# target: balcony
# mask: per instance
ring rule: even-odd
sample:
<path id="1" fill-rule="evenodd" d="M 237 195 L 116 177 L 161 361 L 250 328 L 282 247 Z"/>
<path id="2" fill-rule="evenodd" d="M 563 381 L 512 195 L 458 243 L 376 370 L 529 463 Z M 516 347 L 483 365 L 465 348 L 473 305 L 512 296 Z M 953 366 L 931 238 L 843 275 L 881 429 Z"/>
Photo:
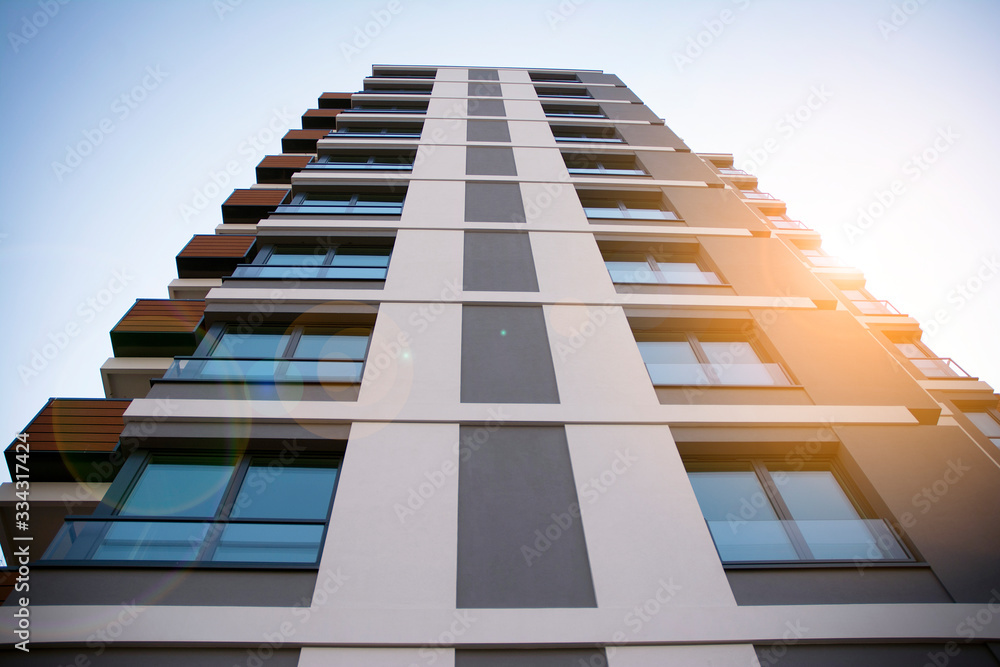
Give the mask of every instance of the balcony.
<path id="1" fill-rule="evenodd" d="M 304 193 L 295 196 L 291 205 L 278 206 L 276 214 L 313 214 L 336 215 L 401 215 L 404 201 L 404 194 L 334 194 Z"/>
<path id="2" fill-rule="evenodd" d="M 216 358 L 212 357 L 176 357 L 174 362 L 163 375 L 163 380 L 258 383 L 290 382 L 357 383 L 361 381 L 363 366 L 363 358 L 346 360 L 312 359 L 266 359 L 243 357 Z"/>
<path id="3" fill-rule="evenodd" d="M 755 190 L 740 190 L 742 196 L 747 199 L 771 201 L 780 201 L 779 199 L 769 193 Z"/>
<path id="4" fill-rule="evenodd" d="M 955 362 L 950 358 L 932 358 L 909 358 L 909 360 L 926 378 L 970 378 L 971 376 Z"/>
<path id="5" fill-rule="evenodd" d="M 891 303 L 885 300 L 852 300 L 851 303 L 865 315 L 904 315 L 894 307 Z"/>
<path id="6" fill-rule="evenodd" d="M 767 563 L 840 561 L 857 562 L 880 561 L 896 562 L 912 560 L 889 526 L 881 519 L 843 519 L 839 520 L 708 520 L 707 523 L 723 563 Z"/>
<path id="7" fill-rule="evenodd" d="M 415 154 L 385 155 L 321 155 L 313 162 L 306 165 L 305 170 L 312 171 L 316 170 L 341 171 L 412 171 Z"/>
<path id="8" fill-rule="evenodd" d="M 341 139 L 345 138 L 362 139 L 407 139 L 405 140 L 419 139 L 421 135 L 421 129 L 417 128 L 402 128 L 398 129 L 390 128 L 365 128 L 356 127 L 352 128 L 342 128 L 328 133 L 325 138 L 336 138 Z"/>
<path id="9" fill-rule="evenodd" d="M 767 217 L 771 225 L 778 229 L 813 231 L 810 228 L 800 221 L 791 219 L 786 216 L 775 216 L 769 215 Z"/>

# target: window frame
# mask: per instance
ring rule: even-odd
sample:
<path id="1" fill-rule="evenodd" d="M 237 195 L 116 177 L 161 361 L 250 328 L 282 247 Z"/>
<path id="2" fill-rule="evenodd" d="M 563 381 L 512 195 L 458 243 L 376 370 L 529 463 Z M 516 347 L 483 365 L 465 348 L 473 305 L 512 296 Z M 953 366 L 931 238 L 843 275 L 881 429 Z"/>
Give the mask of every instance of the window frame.
<path id="1" fill-rule="evenodd" d="M 169 458 L 178 462 L 227 462 L 226 453 L 197 453 L 168 451 L 139 451 L 128 458 L 101 502 L 91 515 L 65 516 L 64 525 L 74 522 L 104 523 L 89 536 L 91 543 L 85 547 L 87 558 L 64 560 L 49 558 L 49 551 L 58 544 L 58 534 L 37 564 L 43 567 L 147 567 L 151 568 L 178 567 L 197 569 L 250 569 L 317 570 L 320 564 L 329 529 L 331 515 L 343 469 L 343 454 L 328 452 L 312 452 L 297 456 L 289 463 L 283 462 L 284 451 L 248 449 L 234 462 L 228 463 L 231 473 L 212 517 L 182 517 L 166 514 L 122 515 L 121 511 L 135 490 L 144 472 L 156 458 Z M 232 517 L 239 494 L 255 461 L 269 461 L 268 468 L 278 460 L 282 469 L 300 467 L 320 467 L 336 469 L 336 473 L 323 519 L 299 519 L 293 518 L 271 519 Z M 125 522 L 148 523 L 208 523 L 206 534 L 191 560 L 99 559 L 93 558 L 111 527 Z M 290 561 L 211 560 L 220 544 L 226 527 L 237 524 L 324 525 L 318 541 L 316 557 L 312 562 Z"/>
<path id="2" fill-rule="evenodd" d="M 819 455 L 804 461 L 797 459 L 792 462 L 777 456 L 683 456 L 685 472 L 753 472 L 765 495 L 766 500 L 785 531 L 790 544 L 800 558 L 795 560 L 725 561 L 719 552 L 714 537 L 709 534 L 725 569 L 752 569 L 812 567 L 858 567 L 859 561 L 868 566 L 902 567 L 925 564 L 908 538 L 895 521 L 880 516 L 866 499 L 838 459 L 828 455 Z M 781 483 L 775 480 L 775 473 L 802 472 L 829 472 L 861 521 L 882 521 L 896 540 L 896 545 L 907 555 L 906 559 L 876 558 L 827 559 L 805 558 L 813 553 L 780 491 Z"/>
<path id="3" fill-rule="evenodd" d="M 216 356 L 215 353 L 227 333 L 243 326 L 229 322 L 221 322 L 212 325 L 193 355 L 175 357 L 173 363 L 157 382 L 186 382 L 224 384 L 258 384 L 265 385 L 288 384 L 359 385 L 363 379 L 372 342 L 374 324 L 335 323 L 298 325 L 268 324 L 253 327 L 242 335 L 251 335 L 263 329 L 280 329 L 287 333 L 288 339 L 274 357 L 258 357 Z M 366 331 L 367 339 L 364 352 L 360 358 L 330 359 L 301 358 L 294 356 L 304 334 L 314 335 L 312 330 L 327 331 L 361 329 Z M 313 363 L 337 363 L 360 364 L 355 378 L 318 378 L 289 377 L 288 373 L 294 362 Z M 241 377 L 235 372 L 229 377 L 221 377 L 217 374 L 202 376 L 204 366 L 209 362 L 223 362 L 227 361 L 274 362 L 275 374 L 265 377 L 248 377 L 245 372 Z M 190 376 L 183 375 L 188 364 L 194 366 Z"/>
<path id="4" fill-rule="evenodd" d="M 664 203 L 662 196 L 658 199 L 649 199 L 647 203 L 654 204 L 659 208 L 633 208 L 629 206 L 647 202 L 638 198 L 633 199 L 614 193 L 602 198 L 600 194 L 594 195 L 587 193 L 579 199 L 588 220 L 622 220 L 629 221 L 633 220 L 659 223 L 664 222 L 684 222 L 676 211 Z M 594 215 L 590 211 L 610 211 L 616 208 L 619 210 L 620 216 Z M 663 216 L 651 216 L 642 214 L 641 211 L 659 211 Z M 604 205 L 595 205 L 596 202 Z M 614 203 L 614 206 L 606 205 Z"/>
<path id="5" fill-rule="evenodd" d="M 658 285 L 708 287 L 728 286 L 727 282 L 714 269 L 706 268 L 706 263 L 697 252 L 673 253 L 657 253 L 647 250 L 641 251 L 618 250 L 602 252 L 602 257 L 613 283 L 617 285 Z M 631 254 L 637 256 L 644 255 L 649 270 L 655 280 L 652 282 L 622 281 L 615 280 L 607 263 L 617 261 L 631 261 L 623 260 L 608 259 L 605 255 L 625 255 Z M 659 263 L 686 263 L 695 264 L 699 269 L 701 273 L 710 273 L 719 281 L 715 283 L 679 282 L 670 282 L 659 267 Z"/>
<path id="6" fill-rule="evenodd" d="M 998 433 L 1000 433 L 1000 411 L 996 408 L 987 408 L 977 409 L 968 408 L 959 410 L 969 421 L 981 435 L 989 441 L 1000 450 L 1000 435 L 996 436 L 992 436 L 983 430 L 981 426 L 968 415 L 973 414 L 983 414 L 995 424 Z"/>
<path id="7" fill-rule="evenodd" d="M 643 353 L 637 343 L 646 342 L 686 342 L 702 368 L 702 372 L 708 382 L 702 384 L 678 382 L 670 383 L 658 383 L 649 372 L 649 362 L 643 361 L 654 388 L 659 387 L 672 387 L 695 386 L 702 388 L 787 388 L 799 386 L 796 381 L 781 362 L 774 360 L 763 348 L 757 336 L 734 331 L 694 330 L 696 331 L 651 331 L 633 332 L 641 357 Z M 782 373 L 785 383 L 757 384 L 731 383 L 722 382 L 714 365 L 701 342 L 746 343 L 754 354 L 759 365 L 773 377 L 767 366 L 775 365 Z M 715 337 L 722 340 L 708 340 Z"/>

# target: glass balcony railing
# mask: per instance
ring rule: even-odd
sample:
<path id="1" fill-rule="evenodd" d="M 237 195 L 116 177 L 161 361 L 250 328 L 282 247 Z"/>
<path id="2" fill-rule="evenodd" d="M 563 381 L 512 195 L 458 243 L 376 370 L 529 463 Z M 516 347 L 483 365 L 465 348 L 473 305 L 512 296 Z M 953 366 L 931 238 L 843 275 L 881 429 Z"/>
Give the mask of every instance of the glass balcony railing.
<path id="1" fill-rule="evenodd" d="M 969 374 L 950 358 L 910 358 L 909 361 L 915 365 L 918 370 L 925 376 L 929 378 L 970 378 Z"/>
<path id="2" fill-rule="evenodd" d="M 910 557 L 888 525 L 881 519 L 846 519 L 842 520 L 714 520 L 706 521 L 723 563 L 785 562 L 792 561 L 910 561 Z"/>
<path id="3" fill-rule="evenodd" d="M 345 171 L 355 170 L 376 171 L 412 171 L 413 166 L 412 163 L 400 162 L 395 163 L 385 162 L 366 163 L 358 162 L 325 162 L 321 163 L 311 163 L 305 166 L 305 170 L 322 170 Z"/>
<path id="4" fill-rule="evenodd" d="M 647 363 L 646 368 L 654 385 L 742 385 L 765 386 L 790 386 L 792 383 L 780 365 L 776 363 L 753 363 L 712 364 L 692 363 Z"/>
<path id="5" fill-rule="evenodd" d="M 42 559 L 49 563 L 69 561 L 82 562 L 134 561 L 182 563 L 195 562 L 316 563 L 320 551 L 325 521 L 270 522 L 190 520 L 119 517 L 109 520 L 103 517 L 73 517 L 67 519 Z"/>
<path id="6" fill-rule="evenodd" d="M 769 216 L 769 221 L 775 228 L 782 229 L 791 229 L 810 230 L 810 228 L 800 221 L 786 218 L 782 218 L 775 216 Z"/>
<path id="7" fill-rule="evenodd" d="M 628 176 L 633 175 L 649 175 L 644 170 L 633 168 L 608 168 L 604 167 L 596 168 L 582 168 L 572 167 L 567 169 L 569 173 L 575 175 L 624 175 Z"/>
<path id="8" fill-rule="evenodd" d="M 318 199 L 297 204 L 278 206 L 275 213 L 280 214 L 317 214 L 340 215 L 401 215 L 403 205 L 402 201 L 397 202 L 391 201 L 361 201 L 353 203 L 342 203 L 333 201 L 325 202 Z"/>
<path id="9" fill-rule="evenodd" d="M 631 219 L 672 220 L 678 220 L 677 216 L 671 211 L 659 209 L 652 209 L 632 208 L 622 209 L 618 207 L 590 207 L 584 206 L 584 212 L 588 218 Z"/>
<path id="10" fill-rule="evenodd" d="M 162 377 L 166 380 L 256 382 L 311 382 L 356 383 L 361 381 L 364 360 L 298 359 L 284 358 L 272 359 L 234 357 L 227 358 L 214 357 L 176 357 Z"/>
<path id="11" fill-rule="evenodd" d="M 414 131 L 408 132 L 404 131 L 390 132 L 367 131 L 347 130 L 337 130 L 328 132 L 327 138 L 359 138 L 398 139 L 419 139 L 421 135 L 421 131 Z"/>
<path id="12" fill-rule="evenodd" d="M 753 175 L 741 169 L 730 167 L 720 167 L 719 172 L 725 175 L 734 176 L 740 176 L 753 177 Z"/>
<path id="13" fill-rule="evenodd" d="M 624 143 L 622 139 L 616 137 L 578 136 L 565 136 L 555 135 L 555 140 L 558 142 L 596 143 Z"/>
<path id="14" fill-rule="evenodd" d="M 777 198 L 769 193 L 757 191 L 751 191 L 743 190 L 741 192 L 745 199 L 762 200 L 777 200 Z"/>
<path id="15" fill-rule="evenodd" d="M 233 273 L 231 277 L 235 278 L 297 280 L 321 279 L 336 280 L 385 280 L 388 268 L 382 267 L 360 266 L 291 266 L 259 265 L 250 264 L 248 265 L 239 265 Z"/>

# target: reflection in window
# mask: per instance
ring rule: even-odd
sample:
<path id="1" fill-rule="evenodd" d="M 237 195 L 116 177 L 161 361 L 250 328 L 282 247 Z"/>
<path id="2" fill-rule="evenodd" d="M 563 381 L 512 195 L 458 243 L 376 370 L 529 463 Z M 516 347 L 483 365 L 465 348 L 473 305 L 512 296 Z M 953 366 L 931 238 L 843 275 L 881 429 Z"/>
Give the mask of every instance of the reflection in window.
<path id="1" fill-rule="evenodd" d="M 779 364 L 764 361 L 750 342 L 740 336 L 719 334 L 669 334 L 658 336 L 654 339 L 644 337 L 637 341 L 639 350 L 654 385 L 738 385 L 787 386 L 792 383 Z"/>
<path id="2" fill-rule="evenodd" d="M 847 561 L 912 560 L 885 521 L 865 517 L 845 491 L 832 469 L 821 464 L 806 470 L 789 470 L 763 460 L 719 464 L 689 463 L 689 478 L 722 561 L 728 563 L 818 561 Z"/>

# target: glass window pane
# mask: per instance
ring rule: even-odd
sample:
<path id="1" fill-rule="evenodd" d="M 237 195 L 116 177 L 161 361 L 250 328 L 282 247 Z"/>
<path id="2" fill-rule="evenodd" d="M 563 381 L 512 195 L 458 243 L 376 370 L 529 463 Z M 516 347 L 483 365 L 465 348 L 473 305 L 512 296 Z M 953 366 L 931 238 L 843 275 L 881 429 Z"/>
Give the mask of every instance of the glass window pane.
<path id="1" fill-rule="evenodd" d="M 739 385 L 745 384 L 756 385 L 764 385 L 785 384 L 779 378 L 774 376 L 768 366 L 762 363 L 750 344 L 744 341 L 701 341 L 702 349 L 710 361 L 712 370 L 720 384 Z"/>
<path id="2" fill-rule="evenodd" d="M 689 472 L 689 478 L 722 560 L 729 562 L 780 560 L 797 560 L 798 556 L 762 487 L 756 475 L 751 471 L 720 471 L 716 472 Z"/>
<path id="3" fill-rule="evenodd" d="M 324 249 L 307 250 L 303 249 L 281 248 L 277 248 L 272 253 L 265 261 L 266 264 L 285 266 L 301 266 L 305 267 L 318 266 L 323 264 L 327 251 Z"/>
<path id="4" fill-rule="evenodd" d="M 252 358 L 275 358 L 280 357 L 286 348 L 289 337 L 283 330 L 274 328 L 266 328 L 243 333 L 234 329 L 227 330 L 212 351 L 211 356 L 219 357 Z"/>
<path id="5" fill-rule="evenodd" d="M 607 261 L 605 262 L 614 283 L 657 283 L 658 281 L 656 277 L 646 261 Z"/>
<path id="6" fill-rule="evenodd" d="M 689 262 L 658 262 L 657 264 L 667 283 L 678 284 L 720 284 L 720 282 L 715 274 L 711 272 L 702 271 L 697 263 Z"/>
<path id="7" fill-rule="evenodd" d="M 338 470 L 336 467 L 282 466 L 277 461 L 270 465 L 255 462 L 250 467 L 241 487 L 231 514 L 232 518 L 278 519 L 325 519 Z"/>
<path id="8" fill-rule="evenodd" d="M 332 262 L 332 266 L 370 267 L 387 267 L 389 260 L 389 249 L 363 249 L 359 248 L 355 249 L 345 249 L 337 250 Z"/>
<path id="9" fill-rule="evenodd" d="M 123 515 L 177 516 L 182 517 L 214 517 L 232 472 L 232 465 L 220 463 L 171 463 L 159 462 L 154 459 L 145 468 L 119 513 Z"/>
<path id="10" fill-rule="evenodd" d="M 966 415 L 985 436 L 992 438 L 1000 437 L 1000 425 L 989 413 L 983 412 L 967 412 Z"/>
<path id="11" fill-rule="evenodd" d="M 227 524 L 212 558 L 215 562 L 261 562 L 312 563 L 316 561 L 319 554 L 324 526 L 318 525 L 253 524 Z"/>
<path id="12" fill-rule="evenodd" d="M 690 345 L 685 341 L 640 341 L 638 345 L 641 355 L 645 363 L 649 364 L 698 363 L 695 355 Z"/>
<path id="13" fill-rule="evenodd" d="M 94 560 L 135 560 L 192 561 L 197 555 L 205 539 L 210 523 L 186 522 L 148 522 L 121 521 L 112 523 L 93 556 Z"/>
<path id="14" fill-rule="evenodd" d="M 831 471 L 772 471 L 772 476 L 779 491 L 793 518 L 797 520 L 820 520 L 859 519 L 859 515 L 848 497 Z"/>
<path id="15" fill-rule="evenodd" d="M 383 280 L 386 278 L 387 268 L 363 267 L 331 267 L 323 270 L 325 271 L 324 277 L 330 279 L 371 280 Z"/>
<path id="16" fill-rule="evenodd" d="M 266 266 L 262 267 L 252 274 L 246 273 L 247 277 L 273 278 L 288 279 L 308 279 L 325 277 L 325 274 L 328 269 L 322 266 L 303 266 Z"/>
<path id="17" fill-rule="evenodd" d="M 367 330 L 360 336 L 360 331 L 356 329 L 335 334 L 305 331 L 301 336 L 292 357 L 303 359 L 351 359 L 356 360 L 363 359 L 366 351 L 368 340 Z"/>

